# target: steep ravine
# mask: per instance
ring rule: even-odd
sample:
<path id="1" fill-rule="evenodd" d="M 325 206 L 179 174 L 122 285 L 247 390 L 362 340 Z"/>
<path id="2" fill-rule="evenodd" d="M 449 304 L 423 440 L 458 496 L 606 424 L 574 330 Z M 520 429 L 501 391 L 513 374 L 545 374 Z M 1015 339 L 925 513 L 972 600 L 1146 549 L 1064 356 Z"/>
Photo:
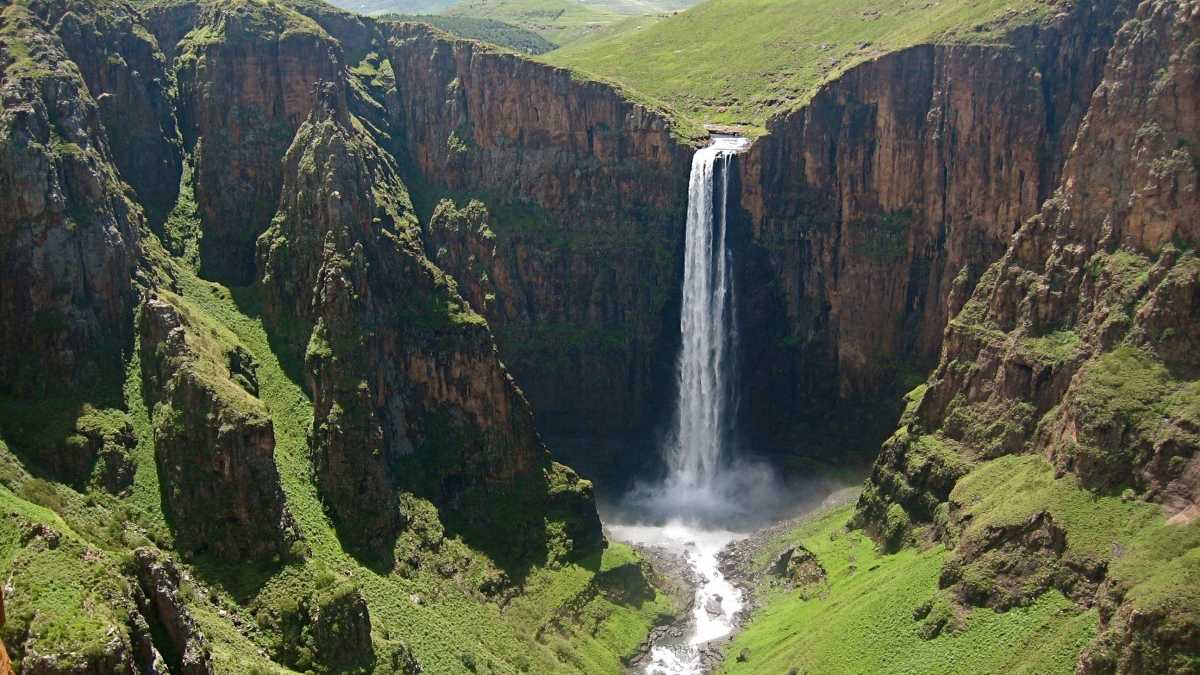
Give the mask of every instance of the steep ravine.
<path id="1" fill-rule="evenodd" d="M 678 338 L 686 175 L 697 139 L 678 138 L 669 115 L 608 86 L 420 26 L 362 19 L 311 1 L 21 0 L 0 11 L 0 198 L 0 348 L 0 566 L 9 613 L 0 633 L 20 672 L 618 672 L 679 609 L 637 553 L 602 536 L 591 484 L 554 458 L 568 457 L 595 473 L 655 464 L 654 433 L 667 421 Z M 867 456 L 896 424 L 897 391 L 924 379 L 876 463 L 847 533 L 844 519 L 819 532 L 831 547 L 853 546 L 837 573 L 878 580 L 852 558 L 860 554 L 891 570 L 920 563 L 930 602 L 902 609 L 927 643 L 975 609 L 998 610 L 997 623 L 1061 600 L 1062 615 L 1098 617 L 1080 672 L 1185 672 L 1196 663 L 1196 364 L 1197 25 L 1200 9 L 1187 0 L 1064 4 L 1050 23 L 1013 32 L 1004 44 L 930 45 L 882 56 L 828 83 L 804 106 L 773 121 L 728 178 L 739 208 L 729 212 L 741 364 L 741 436 L 755 452 L 838 465 Z M 754 654 L 727 667 L 758 667 Z"/>
<path id="2" fill-rule="evenodd" d="M 807 444 L 835 459 L 849 450 L 872 452 L 899 410 L 893 402 L 935 365 L 947 319 L 958 311 L 985 268 L 1002 254 L 1011 234 L 1055 190 L 1066 154 L 1099 79 L 1115 31 L 1132 11 L 1133 2 L 1077 3 L 1047 25 L 1018 29 L 1001 45 L 926 45 L 883 56 L 853 69 L 818 91 L 806 106 L 771 121 L 740 166 L 744 225 L 749 231 L 740 302 L 745 366 L 743 401 L 753 448 L 789 451 Z M 872 430 L 857 437 L 846 428 Z"/>

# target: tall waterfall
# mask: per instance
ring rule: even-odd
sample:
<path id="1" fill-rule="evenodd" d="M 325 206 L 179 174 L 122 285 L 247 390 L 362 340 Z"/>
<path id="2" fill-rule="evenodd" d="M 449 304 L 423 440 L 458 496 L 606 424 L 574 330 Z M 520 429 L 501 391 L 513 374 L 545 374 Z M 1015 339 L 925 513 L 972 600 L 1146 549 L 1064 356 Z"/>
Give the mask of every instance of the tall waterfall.
<path id="1" fill-rule="evenodd" d="M 691 168 L 686 233 L 681 325 L 682 344 L 678 362 L 678 394 L 674 432 L 665 448 L 669 483 L 678 488 L 703 491 L 711 486 L 721 464 L 732 426 L 736 335 L 731 254 L 726 244 L 726 206 L 730 157 L 749 146 L 748 140 L 736 137 L 717 137 L 711 144 L 695 153 Z M 714 184 L 719 162 L 720 186 Z"/>

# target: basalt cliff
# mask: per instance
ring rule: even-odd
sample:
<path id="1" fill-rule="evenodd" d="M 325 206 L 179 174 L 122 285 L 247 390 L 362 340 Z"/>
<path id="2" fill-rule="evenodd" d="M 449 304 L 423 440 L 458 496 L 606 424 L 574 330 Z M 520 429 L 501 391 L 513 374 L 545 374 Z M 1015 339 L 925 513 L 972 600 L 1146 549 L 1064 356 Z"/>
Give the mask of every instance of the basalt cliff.
<path id="1" fill-rule="evenodd" d="M 654 440 L 671 416 L 689 163 L 701 139 L 684 136 L 671 113 L 606 84 L 421 25 L 363 18 L 311 0 L 21 0 L 3 5 L 0 25 L 0 449 L 1 638 L 19 672 L 621 672 L 653 626 L 669 621 L 675 608 L 634 553 L 604 541 L 590 483 L 560 461 L 605 479 L 655 468 Z M 853 521 L 888 551 L 940 545 L 952 552 L 938 582 L 943 619 L 979 606 L 1004 611 L 1057 591 L 1098 616 L 1098 629 L 1078 658 L 1078 673 L 1195 672 L 1199 649 L 1196 546 L 1200 271 L 1195 255 L 1200 136 L 1200 7 L 1187 0 L 1057 2 L 1050 20 L 1012 30 L 1000 44 L 928 44 L 880 55 L 823 84 L 805 104 L 778 116 L 731 166 L 729 208 L 739 352 L 737 431 L 744 444 L 798 472 L 875 461 Z M 1079 523 L 1081 499 L 1145 506 L 1118 551 L 1089 546 L 1096 522 Z M 994 503 L 1000 491 L 1033 496 L 1004 510 Z"/>

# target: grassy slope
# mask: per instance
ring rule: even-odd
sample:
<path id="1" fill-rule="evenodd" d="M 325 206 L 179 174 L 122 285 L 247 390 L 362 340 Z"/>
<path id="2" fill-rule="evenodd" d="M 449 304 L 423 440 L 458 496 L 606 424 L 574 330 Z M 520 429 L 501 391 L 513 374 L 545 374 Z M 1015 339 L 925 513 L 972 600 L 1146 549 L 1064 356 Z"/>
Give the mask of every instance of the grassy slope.
<path id="1" fill-rule="evenodd" d="M 411 579 L 369 570 L 344 553 L 323 511 L 315 485 L 305 437 L 311 421 L 311 403 L 300 387 L 288 377 L 260 321 L 242 311 L 230 290 L 183 272 L 181 279 L 185 298 L 214 319 L 229 327 L 258 359 L 261 391 L 275 424 L 277 462 L 290 508 L 313 552 L 307 565 L 287 567 L 266 579 L 262 587 L 242 604 L 275 606 L 296 598 L 314 585 L 316 577 L 330 570 L 349 571 L 369 603 L 376 630 L 410 645 L 427 672 L 465 672 L 465 663 L 490 664 L 505 672 L 515 668 L 532 672 L 571 671 L 564 663 L 580 653 L 593 654 L 597 672 L 619 672 L 618 658 L 628 646 L 585 635 L 539 643 L 531 638 L 559 607 L 553 603 L 526 603 L 527 612 L 501 611 L 496 605 L 483 603 L 459 589 L 454 583 L 428 571 L 443 560 L 432 560 Z M 599 572 L 631 562 L 628 550 L 615 546 L 603 554 L 559 570 L 544 570 L 532 577 L 527 590 L 531 598 L 552 591 L 570 599 Z M 666 610 L 664 597 L 657 597 L 632 608 L 614 606 L 604 619 L 618 632 L 648 630 L 651 618 Z M 460 542 L 447 542 L 440 557 L 476 556 Z M 238 302 L 253 312 L 254 297 L 238 290 Z M 232 589 L 242 585 L 242 573 L 233 573 Z M 229 578 L 226 570 L 215 570 L 217 576 Z M 421 598 L 419 606 L 412 601 L 414 595 Z"/>
<path id="2" fill-rule="evenodd" d="M 678 113 L 703 122 L 744 123 L 761 126 L 773 114 L 806 101 L 821 83 L 878 54 L 925 42 L 956 39 L 988 40 L 1007 25 L 1038 20 L 1050 7 L 1032 0 L 945 0 L 935 3 L 913 0 L 885 3 L 878 0 L 710 0 L 646 28 L 570 45 L 541 57 L 548 62 L 612 79 L 674 108 Z"/>
<path id="3" fill-rule="evenodd" d="M 728 649 L 725 670 L 730 673 L 785 672 L 794 666 L 802 673 L 1072 673 L 1078 652 L 1094 637 L 1099 622 L 1095 610 L 1083 610 L 1054 590 L 1044 594 L 1029 606 L 1000 613 L 978 607 L 965 616 L 960 630 L 947 630 L 932 640 L 922 639 L 912 610 L 928 601 L 939 601 L 938 575 L 951 554 L 940 545 L 922 550 L 908 547 L 893 555 L 879 555 L 873 542 L 861 532 L 844 529 L 853 507 L 847 506 L 817 516 L 769 543 L 754 564 L 767 567 L 785 548 L 800 543 L 813 552 L 828 571 L 827 585 L 810 600 L 764 582 L 759 591 L 764 607 Z M 1090 557 L 1121 551 L 1110 568 L 1111 578 L 1128 585 L 1139 607 L 1152 608 L 1158 603 L 1198 607 L 1200 523 L 1186 526 L 1167 525 L 1156 505 L 1114 496 L 1099 496 L 1082 489 L 1071 475 L 1055 480 L 1051 466 L 1038 456 L 1009 456 L 981 465 L 961 481 L 951 496 L 973 515 L 967 534 L 987 526 L 1017 523 L 1044 509 L 1069 533 L 1066 557 Z M 749 660 L 740 663 L 735 656 L 749 648 Z"/>
<path id="4" fill-rule="evenodd" d="M 534 32 L 557 44 L 561 44 L 572 36 L 578 36 L 616 22 L 622 17 L 608 9 L 583 4 L 574 0 L 463 0 L 446 11 L 450 16 L 467 16 L 491 19 L 511 24 Z"/>
<path id="5" fill-rule="evenodd" d="M 878 555 L 873 542 L 861 532 L 844 530 L 853 507 L 845 506 L 816 517 L 779 539 L 758 564 L 765 565 L 787 546 L 800 542 L 816 555 L 828 572 L 828 586 L 822 596 L 804 601 L 796 592 L 763 588 L 764 606 L 727 650 L 726 673 L 786 672 L 794 666 L 802 673 L 985 673 L 989 672 L 1072 673 L 1076 652 L 1094 635 L 1097 619 L 1094 612 L 1079 612 L 1060 594 L 1046 594 L 1035 605 L 1003 614 L 977 609 L 967 620 L 963 631 L 929 640 L 920 639 L 913 609 L 936 596 L 938 575 L 948 553 L 940 546 L 921 551 L 910 548 L 893 555 Z M 750 659 L 741 663 L 734 657 L 748 648 Z"/>
<path id="6" fill-rule="evenodd" d="M 211 643 L 219 672 L 278 672 L 283 670 L 257 654 L 271 645 L 272 635 L 254 628 L 258 616 L 285 608 L 332 578 L 352 580 L 360 588 L 370 607 L 379 672 L 390 672 L 390 652 L 404 643 L 417 657 L 427 673 L 502 672 L 561 672 L 620 673 L 622 657 L 631 655 L 653 624 L 674 611 L 670 599 L 647 588 L 637 556 L 622 544 L 560 568 L 534 570 L 519 595 L 504 607 L 476 593 L 480 576 L 494 570 L 489 561 L 456 539 L 443 539 L 434 506 L 405 496 L 414 531 L 401 538 L 408 558 L 420 559 L 419 569 L 402 574 L 370 569 L 345 553 L 325 515 L 314 482 L 306 438 L 311 421 L 311 403 L 275 350 L 256 312 L 254 294 L 201 280 L 182 265 L 166 261 L 166 253 L 151 241 L 151 257 L 173 270 L 179 301 L 193 315 L 224 327 L 257 358 L 261 397 L 275 424 L 277 464 L 289 506 L 310 550 L 305 560 L 279 567 L 229 566 L 206 559 L 191 564 L 197 587 L 184 595 L 193 598 L 192 611 Z M 117 571 L 131 548 L 152 543 L 169 549 L 172 538 L 162 513 L 148 412 L 142 402 L 140 365 L 134 355 L 125 384 L 126 410 L 139 442 L 134 455 L 139 467 L 129 496 L 115 497 L 93 488 L 78 490 L 34 477 L 0 440 L 0 520 L 13 521 L 0 538 L 0 579 L 13 579 L 5 637 L 14 642 L 21 617 L 37 616 L 37 633 L 44 636 L 41 651 L 84 651 L 103 633 L 86 618 L 99 611 L 98 620 L 122 616 L 122 605 L 114 600 L 125 582 Z M 55 560 L 25 546 L 17 536 L 27 525 L 17 523 L 42 522 L 63 533 L 68 543 Z M 100 553 L 93 564 L 79 563 L 77 551 L 95 547 Z M 458 568 L 453 579 L 436 573 L 445 564 Z M 236 630 L 227 615 L 240 616 L 248 630 Z"/>
<path id="7" fill-rule="evenodd" d="M 538 55 L 553 50 L 557 45 L 530 30 L 492 19 L 469 16 L 450 16 L 430 14 L 420 15 L 386 15 L 388 19 L 426 23 L 458 37 L 479 40 L 531 55 Z"/>
<path id="8" fill-rule="evenodd" d="M 660 17 L 668 13 L 684 9 L 694 4 L 696 0 L 332 0 L 332 4 L 343 9 L 370 15 L 398 14 L 407 15 L 436 15 L 497 21 L 534 32 L 559 44 L 567 44 L 599 34 L 609 34 L 628 17 Z M 486 37 L 459 32 L 452 26 L 434 24 L 442 29 L 460 36 L 482 39 Z"/>
<path id="9" fill-rule="evenodd" d="M 330 4 L 343 9 L 369 15 L 392 13 L 411 14 L 441 13 L 453 6 L 459 0 L 330 0 Z"/>

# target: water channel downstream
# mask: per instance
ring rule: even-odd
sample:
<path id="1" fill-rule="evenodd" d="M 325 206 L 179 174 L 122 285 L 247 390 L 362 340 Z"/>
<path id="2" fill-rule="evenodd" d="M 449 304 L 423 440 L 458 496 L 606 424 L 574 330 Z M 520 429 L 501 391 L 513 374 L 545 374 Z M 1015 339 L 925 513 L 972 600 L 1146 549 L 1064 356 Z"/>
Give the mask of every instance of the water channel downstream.
<path id="1" fill-rule="evenodd" d="M 729 543 L 742 536 L 724 526 L 739 509 L 738 499 L 754 488 L 754 477 L 734 470 L 729 448 L 736 412 L 735 400 L 737 328 L 732 253 L 727 245 L 727 218 L 728 178 L 733 157 L 749 147 L 748 139 L 720 135 L 694 155 L 690 176 L 680 328 L 681 347 L 677 365 L 677 396 L 673 429 L 661 451 L 668 473 L 661 484 L 638 488 L 622 509 L 640 524 L 609 524 L 611 536 L 636 545 L 658 547 L 685 560 L 696 591 L 686 636 L 665 638 L 652 646 L 646 675 L 700 675 L 704 670 L 701 647 L 731 633 L 743 604 L 742 593 L 720 573 L 717 554 Z"/>

